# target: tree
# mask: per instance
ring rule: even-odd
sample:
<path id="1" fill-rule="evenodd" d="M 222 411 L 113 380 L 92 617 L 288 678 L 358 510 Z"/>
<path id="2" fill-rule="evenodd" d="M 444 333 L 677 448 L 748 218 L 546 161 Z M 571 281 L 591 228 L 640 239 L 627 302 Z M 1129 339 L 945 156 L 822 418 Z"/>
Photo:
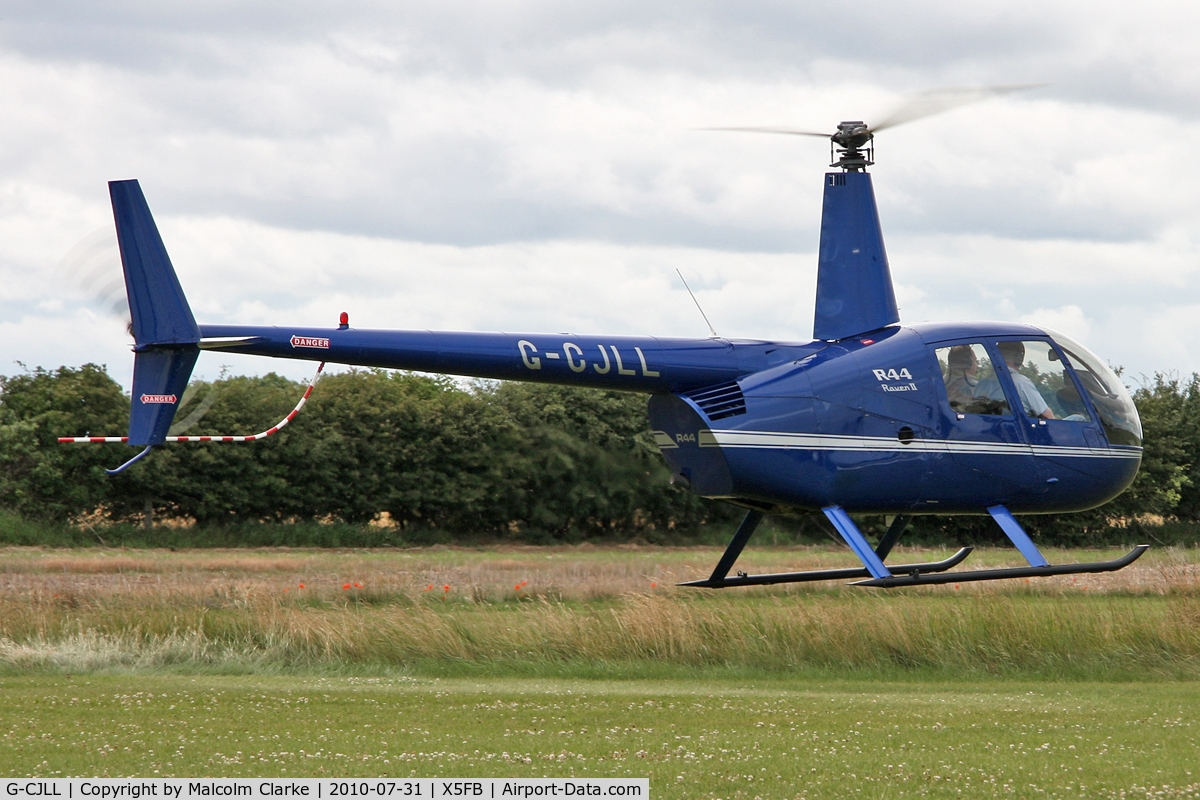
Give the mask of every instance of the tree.
<path id="1" fill-rule="evenodd" d="M 385 510 L 393 520 L 403 525 L 461 527 L 482 516 L 498 492 L 491 450 L 505 424 L 494 411 L 449 379 L 378 370 L 357 370 L 323 380 L 311 403 L 311 408 L 297 424 L 284 454 L 289 472 L 302 485 L 313 516 L 329 515 L 352 522 L 366 522 Z"/>
<path id="2" fill-rule="evenodd" d="M 511 421 L 500 452 L 507 491 L 500 506 L 508 521 L 556 536 L 610 535 L 614 532 L 665 530 L 677 526 L 686 530 L 714 516 L 724 519 L 735 514 L 727 506 L 702 499 L 670 483 L 670 475 L 649 432 L 645 395 L 538 384 L 501 383 L 480 385 L 476 391 L 482 398 L 505 409 Z"/>
<path id="3" fill-rule="evenodd" d="M 296 514 L 295 493 L 279 454 L 287 448 L 286 434 L 282 433 L 261 441 L 250 443 L 182 443 L 162 446 L 137 466 L 113 478 L 112 509 L 115 516 L 125 518 L 139 516 L 150 506 L 162 515 L 191 518 L 204 523 L 219 523 L 243 520 L 279 520 Z M 186 435 L 246 435 L 261 432 L 278 422 L 292 408 L 305 389 L 303 385 L 272 373 L 264 376 L 223 378 L 211 383 L 200 382 L 197 395 L 210 401 L 208 412 Z M 177 420 L 187 416 L 191 406 L 180 409 Z"/>
<path id="4" fill-rule="evenodd" d="M 0 504 L 28 518 L 61 520 L 102 507 L 109 501 L 111 484 L 103 468 L 119 463 L 111 448 L 94 445 L 58 444 L 57 437 L 119 435 L 127 428 L 129 400 L 100 365 L 86 364 L 80 368 L 61 367 L 53 371 L 38 368 L 13 377 L 0 376 Z"/>

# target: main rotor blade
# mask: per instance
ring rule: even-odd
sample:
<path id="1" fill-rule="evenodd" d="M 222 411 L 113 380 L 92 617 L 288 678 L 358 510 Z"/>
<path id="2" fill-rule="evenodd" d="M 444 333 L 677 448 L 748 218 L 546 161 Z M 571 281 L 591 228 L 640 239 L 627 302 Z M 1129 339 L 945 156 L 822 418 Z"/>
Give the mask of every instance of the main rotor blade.
<path id="1" fill-rule="evenodd" d="M 890 113 L 884 120 L 870 128 L 872 133 L 969 104 L 1016 92 L 1048 85 L 1044 83 L 1000 85 L 965 87 L 947 87 L 928 90 L 911 95 Z"/>
<path id="2" fill-rule="evenodd" d="M 696 129 L 706 131 L 726 131 L 767 133 L 821 137 L 827 139 L 833 135 L 828 133 L 805 131 L 787 128 L 771 127 L 752 127 L 709 127 Z"/>

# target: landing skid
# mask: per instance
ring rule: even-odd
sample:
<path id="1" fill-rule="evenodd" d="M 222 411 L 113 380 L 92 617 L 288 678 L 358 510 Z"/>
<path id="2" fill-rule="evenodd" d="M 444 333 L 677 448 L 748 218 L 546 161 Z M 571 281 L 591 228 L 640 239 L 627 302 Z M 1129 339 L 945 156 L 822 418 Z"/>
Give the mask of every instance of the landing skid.
<path id="1" fill-rule="evenodd" d="M 852 585 L 888 588 L 902 586 L 912 586 L 1029 577 L 1106 572 L 1119 570 L 1133 563 L 1148 549 L 1150 545 L 1138 545 L 1123 557 L 1110 561 L 1039 567 L 1006 568 L 926 575 L 924 571 L 913 567 L 892 567 L 893 572 L 904 573 L 886 577 L 856 582 Z"/>
<path id="2" fill-rule="evenodd" d="M 877 547 L 872 548 L 844 509 L 835 505 L 822 509 L 846 542 L 863 563 L 864 567 L 788 573 L 750 575 L 740 572 L 730 579 L 728 573 L 765 514 L 754 509 L 747 514 L 709 578 L 678 584 L 682 586 L 717 588 L 859 578 L 869 578 L 850 585 L 884 588 L 1116 571 L 1134 563 L 1150 546 L 1140 544 L 1123 557 L 1110 561 L 1051 566 L 1007 508 L 999 505 L 988 508 L 989 513 L 1029 563 L 1029 567 L 947 572 L 970 555 L 973 548 L 965 547 L 946 560 L 928 563 L 890 566 L 883 562 L 910 522 L 911 517 L 897 516 Z"/>
<path id="3" fill-rule="evenodd" d="M 911 516 L 897 516 L 873 551 L 840 508 L 836 512 L 827 511 L 840 530 L 848 526 L 852 529 L 851 537 L 856 536 L 858 541 L 852 545 L 856 552 L 867 550 L 870 561 L 864 558 L 865 567 L 754 575 L 739 573 L 734 577 L 727 577 L 730 570 L 764 515 L 761 511 L 753 510 L 748 512 L 714 570 L 708 579 L 686 582 L 678 585 L 708 588 L 727 588 L 731 587 L 875 577 L 892 574 L 882 563 L 911 521 Z M 918 574 L 935 573 L 950 569 L 965 560 L 973 548 L 965 547 L 944 561 L 896 566 L 892 568 L 900 573 L 909 574 L 915 570 Z"/>
<path id="4" fill-rule="evenodd" d="M 709 588 L 723 588 L 739 586 L 767 585 L 785 583 L 861 578 L 871 577 L 869 571 L 864 568 L 845 568 L 802 572 L 749 575 L 740 575 L 717 580 L 707 579 L 677 584 L 681 586 L 693 586 Z M 965 560 L 974 548 L 968 546 L 962 548 L 951 557 L 942 561 L 917 564 L 890 566 L 893 572 L 903 574 L 917 573 L 923 575 L 927 573 L 937 573 L 950 569 Z"/>

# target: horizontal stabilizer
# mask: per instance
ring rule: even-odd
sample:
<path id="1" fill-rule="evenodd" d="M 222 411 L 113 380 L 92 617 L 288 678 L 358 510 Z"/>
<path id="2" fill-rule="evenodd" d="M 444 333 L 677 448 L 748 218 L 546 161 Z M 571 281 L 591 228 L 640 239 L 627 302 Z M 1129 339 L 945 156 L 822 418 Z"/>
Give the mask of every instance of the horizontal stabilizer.
<path id="1" fill-rule="evenodd" d="M 814 339 L 837 340 L 876 330 L 898 322 L 899 314 L 884 246 L 870 174 L 864 172 L 826 173 L 820 242 L 814 335 Z"/>

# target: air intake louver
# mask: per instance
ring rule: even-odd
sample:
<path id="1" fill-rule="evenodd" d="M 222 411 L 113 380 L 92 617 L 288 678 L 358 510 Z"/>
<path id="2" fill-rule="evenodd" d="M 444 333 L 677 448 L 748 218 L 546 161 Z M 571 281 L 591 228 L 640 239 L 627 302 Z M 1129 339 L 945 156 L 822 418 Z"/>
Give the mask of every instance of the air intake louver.
<path id="1" fill-rule="evenodd" d="M 746 413 L 745 400 L 739 385 L 735 381 L 690 392 L 686 396 L 693 400 L 711 420 L 718 420 Z"/>

